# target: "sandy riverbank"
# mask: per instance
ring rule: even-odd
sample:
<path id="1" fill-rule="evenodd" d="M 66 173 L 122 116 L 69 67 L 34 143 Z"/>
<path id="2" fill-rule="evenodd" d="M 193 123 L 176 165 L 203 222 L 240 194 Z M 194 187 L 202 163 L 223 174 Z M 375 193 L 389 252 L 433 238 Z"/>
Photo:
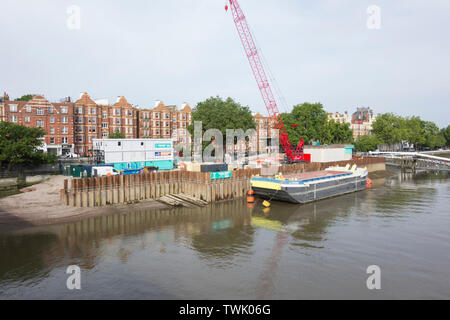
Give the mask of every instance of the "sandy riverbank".
<path id="1" fill-rule="evenodd" d="M 60 203 L 60 191 L 63 185 L 64 176 L 54 176 L 47 180 L 30 188 L 32 191 L 19 194 L 0 199 L 0 226 L 11 225 L 39 225 L 60 223 L 72 221 L 82 218 L 107 214 L 123 213 L 137 209 L 163 209 L 168 207 L 154 200 L 144 201 L 136 204 L 128 205 L 115 205 L 98 208 L 80 208 L 65 206 Z"/>

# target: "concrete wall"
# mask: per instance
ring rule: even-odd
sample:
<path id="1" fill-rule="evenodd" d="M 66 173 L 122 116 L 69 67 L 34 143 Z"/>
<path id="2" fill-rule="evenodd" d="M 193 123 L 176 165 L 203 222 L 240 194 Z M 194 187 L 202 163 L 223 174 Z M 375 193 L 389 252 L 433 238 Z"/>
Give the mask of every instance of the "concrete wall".
<path id="1" fill-rule="evenodd" d="M 25 179 L 22 177 L 4 178 L 0 179 L 0 190 L 8 190 L 15 189 L 24 185 L 24 183 L 38 183 L 43 181 L 51 177 L 50 175 L 37 175 L 35 176 L 26 176 Z"/>

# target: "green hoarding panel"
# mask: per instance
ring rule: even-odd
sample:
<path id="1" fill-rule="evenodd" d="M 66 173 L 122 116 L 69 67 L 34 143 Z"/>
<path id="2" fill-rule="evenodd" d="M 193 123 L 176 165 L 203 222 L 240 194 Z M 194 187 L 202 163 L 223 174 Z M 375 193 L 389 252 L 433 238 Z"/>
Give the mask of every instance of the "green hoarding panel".
<path id="1" fill-rule="evenodd" d="M 221 179 L 227 179 L 232 177 L 232 172 L 230 171 L 226 171 L 224 172 L 211 172 L 211 178 L 212 180 Z"/>
<path id="2" fill-rule="evenodd" d="M 159 149 L 164 148 L 164 149 L 167 148 L 172 148 L 172 145 L 169 143 L 157 143 L 156 142 L 155 147 Z"/>

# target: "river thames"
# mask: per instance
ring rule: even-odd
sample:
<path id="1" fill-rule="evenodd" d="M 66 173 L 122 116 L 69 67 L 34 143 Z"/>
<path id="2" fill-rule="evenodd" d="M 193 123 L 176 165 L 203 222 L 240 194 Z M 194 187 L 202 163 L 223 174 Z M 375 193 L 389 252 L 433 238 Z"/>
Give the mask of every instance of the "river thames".
<path id="1" fill-rule="evenodd" d="M 372 188 L 364 191 L 305 205 L 297 205 L 273 202 L 270 210 L 264 210 L 260 200 L 252 209 L 243 201 L 224 202 L 197 209 L 180 208 L 168 210 L 130 212 L 126 214 L 91 218 L 71 223 L 0 231 L 0 299 L 450 299 L 450 184 L 447 173 L 420 173 L 415 175 L 396 172 L 393 176 L 374 180 Z M 71 265 L 78 265 L 81 269 L 81 290 L 68 290 L 66 268 Z M 372 265 L 380 266 L 381 273 L 381 290 L 367 289 L 367 268 Z"/>

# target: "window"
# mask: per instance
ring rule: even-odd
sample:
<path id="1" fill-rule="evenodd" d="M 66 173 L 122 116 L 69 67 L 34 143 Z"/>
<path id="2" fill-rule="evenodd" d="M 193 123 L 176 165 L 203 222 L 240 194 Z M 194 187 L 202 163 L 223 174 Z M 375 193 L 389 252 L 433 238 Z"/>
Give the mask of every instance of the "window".
<path id="1" fill-rule="evenodd" d="M 132 110 L 128 110 L 128 116 L 133 116 L 133 111 Z"/>
<path id="2" fill-rule="evenodd" d="M 120 116 L 121 112 L 120 113 L 120 109 L 116 109 L 116 115 L 119 116 Z"/>
<path id="3" fill-rule="evenodd" d="M 10 116 L 10 122 L 17 122 L 17 116 Z"/>
<path id="4" fill-rule="evenodd" d="M 83 114 L 83 108 L 81 107 L 79 107 L 76 109 L 78 114 Z"/>
<path id="5" fill-rule="evenodd" d="M 92 108 L 91 111 L 91 113 L 95 115 L 96 113 L 96 108 Z"/>
<path id="6" fill-rule="evenodd" d="M 17 112 L 17 105 L 10 105 L 9 108 L 10 112 Z"/>
<path id="7" fill-rule="evenodd" d="M 108 133 L 107 132 L 103 132 L 102 135 L 102 137 L 108 137 Z"/>
<path id="8" fill-rule="evenodd" d="M 62 106 L 61 109 L 61 113 L 66 114 L 68 113 L 68 107 L 66 106 Z"/>
<path id="9" fill-rule="evenodd" d="M 44 127 L 44 122 L 41 120 L 37 120 L 36 122 L 36 126 L 39 127 Z"/>
<path id="10" fill-rule="evenodd" d="M 61 122 L 65 124 L 69 123 L 68 122 L 68 118 L 66 117 L 62 117 L 62 121 Z"/>
<path id="11" fill-rule="evenodd" d="M 108 123 L 102 123 L 102 128 L 108 128 Z"/>
<path id="12" fill-rule="evenodd" d="M 170 134 L 170 130 L 166 130 L 166 135 L 169 135 Z"/>
<path id="13" fill-rule="evenodd" d="M 68 134 L 68 127 L 62 127 L 62 134 Z"/>
<path id="14" fill-rule="evenodd" d="M 103 113 L 102 117 L 104 118 L 102 119 L 107 119 L 107 115 L 108 117 L 107 113 Z"/>
<path id="15" fill-rule="evenodd" d="M 54 134 L 55 132 L 55 131 L 54 127 L 50 127 L 50 134 Z"/>
<path id="16" fill-rule="evenodd" d="M 83 142 L 83 136 L 77 136 L 77 141 L 79 142 Z"/>
<path id="17" fill-rule="evenodd" d="M 26 111 L 27 113 L 31 113 L 31 106 L 27 105 L 26 107 Z"/>
<path id="18" fill-rule="evenodd" d="M 37 109 L 36 112 L 37 115 L 44 115 L 44 113 L 43 109 Z"/>
<path id="19" fill-rule="evenodd" d="M 50 123 L 53 123 L 51 124 L 55 123 L 55 118 L 54 117 L 50 117 Z"/>
<path id="20" fill-rule="evenodd" d="M 116 124 L 120 124 L 121 122 L 119 118 L 117 119 L 116 120 Z"/>
<path id="21" fill-rule="evenodd" d="M 68 138 L 66 137 L 65 137 L 61 138 L 62 145 L 63 144 L 68 144 Z"/>
<path id="22" fill-rule="evenodd" d="M 54 137 L 50 137 L 50 144 L 55 144 L 55 138 Z"/>
<path id="23" fill-rule="evenodd" d="M 49 113 L 53 113 L 54 109 L 53 106 L 50 106 L 49 109 Z"/>
<path id="24" fill-rule="evenodd" d="M 82 153 L 83 151 L 83 146 L 79 146 L 78 149 L 79 153 Z"/>
<path id="25" fill-rule="evenodd" d="M 26 115 L 25 120 L 26 123 L 30 123 L 30 118 L 31 117 L 27 116 Z"/>

